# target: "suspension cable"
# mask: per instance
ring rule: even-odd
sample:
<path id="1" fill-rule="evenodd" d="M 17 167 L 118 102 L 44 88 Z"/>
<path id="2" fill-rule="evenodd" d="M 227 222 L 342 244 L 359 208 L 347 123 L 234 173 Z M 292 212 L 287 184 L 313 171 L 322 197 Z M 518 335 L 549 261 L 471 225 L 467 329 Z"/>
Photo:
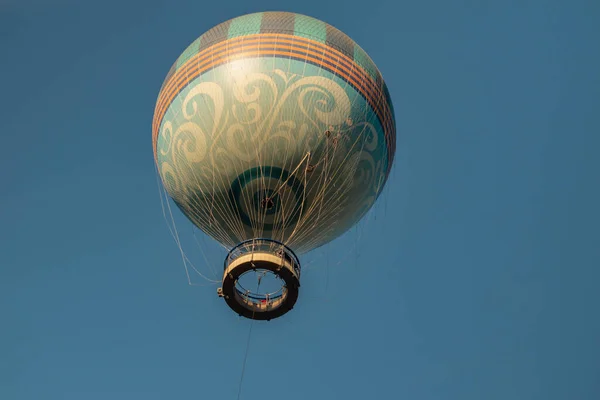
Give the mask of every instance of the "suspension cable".
<path id="1" fill-rule="evenodd" d="M 246 346 L 245 353 L 243 361 L 241 374 L 238 389 L 237 400 L 239 400 L 241 395 L 242 386 L 246 367 L 250 344 L 252 330 L 254 322 L 255 310 L 253 310 L 252 317 L 248 333 L 247 341 Z M 258 294 L 261 282 L 261 277 L 257 277 L 258 281 L 256 293 Z"/>

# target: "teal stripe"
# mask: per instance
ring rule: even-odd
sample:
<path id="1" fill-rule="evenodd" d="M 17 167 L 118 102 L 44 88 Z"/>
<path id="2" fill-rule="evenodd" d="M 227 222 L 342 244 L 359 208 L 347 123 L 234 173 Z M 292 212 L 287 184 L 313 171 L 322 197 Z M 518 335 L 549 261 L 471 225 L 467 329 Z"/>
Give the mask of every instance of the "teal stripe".
<path id="1" fill-rule="evenodd" d="M 326 24 L 323 22 L 313 18 L 307 16 L 301 15 L 296 15 L 295 19 L 294 30 L 294 35 L 314 40 L 322 43 L 326 43 Z"/>
<path id="2" fill-rule="evenodd" d="M 260 31 L 263 13 L 253 13 L 236 18 L 232 20 L 229 28 L 228 35 L 228 39 L 244 35 L 255 34 L 261 33 Z"/>
<path id="3" fill-rule="evenodd" d="M 177 60 L 176 65 L 176 69 L 179 69 L 186 61 L 199 52 L 200 43 L 201 37 L 197 38 L 192 44 L 187 47 Z"/>
<path id="4" fill-rule="evenodd" d="M 363 49 L 359 46 L 355 44 L 354 51 L 354 61 L 359 65 L 375 80 L 377 80 L 378 70 L 374 63 Z"/>

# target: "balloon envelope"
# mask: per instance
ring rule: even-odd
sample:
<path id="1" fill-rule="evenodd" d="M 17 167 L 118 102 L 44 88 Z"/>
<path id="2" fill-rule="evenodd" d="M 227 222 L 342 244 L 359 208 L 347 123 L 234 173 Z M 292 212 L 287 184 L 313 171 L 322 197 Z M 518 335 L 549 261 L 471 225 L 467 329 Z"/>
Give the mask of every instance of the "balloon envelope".
<path id="1" fill-rule="evenodd" d="M 345 34 L 324 22 L 299 14 L 280 12 L 265 12 L 242 16 L 220 24 L 202 35 L 187 48 L 171 68 L 160 91 L 153 121 L 153 146 L 156 164 L 166 190 L 183 212 L 196 226 L 228 248 L 248 239 L 267 238 L 279 241 L 300 253 L 319 247 L 345 232 L 369 210 L 383 189 L 393 161 L 395 149 L 395 123 L 392 102 L 379 70 L 365 52 Z"/>

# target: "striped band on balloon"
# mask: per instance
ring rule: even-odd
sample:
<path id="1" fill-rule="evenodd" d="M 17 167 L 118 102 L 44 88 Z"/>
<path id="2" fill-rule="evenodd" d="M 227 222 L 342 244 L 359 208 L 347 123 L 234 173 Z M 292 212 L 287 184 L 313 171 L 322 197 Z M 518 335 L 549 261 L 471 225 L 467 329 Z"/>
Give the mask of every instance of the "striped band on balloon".
<path id="1" fill-rule="evenodd" d="M 214 68 L 232 61 L 252 57 L 271 57 L 275 56 L 293 59 L 319 66 L 344 80 L 358 92 L 365 99 L 375 112 L 384 130 L 388 153 L 388 166 L 391 167 L 395 151 L 395 123 L 389 97 L 383 85 L 379 84 L 359 65 L 352 59 L 339 51 L 325 44 L 306 38 L 284 34 L 258 34 L 237 37 L 220 42 L 201 51 L 191 58 L 165 82 L 158 99 L 156 106 L 153 124 L 153 145 L 156 158 L 156 146 L 160 124 L 169 106 L 179 93 L 195 79 L 204 73 Z"/>

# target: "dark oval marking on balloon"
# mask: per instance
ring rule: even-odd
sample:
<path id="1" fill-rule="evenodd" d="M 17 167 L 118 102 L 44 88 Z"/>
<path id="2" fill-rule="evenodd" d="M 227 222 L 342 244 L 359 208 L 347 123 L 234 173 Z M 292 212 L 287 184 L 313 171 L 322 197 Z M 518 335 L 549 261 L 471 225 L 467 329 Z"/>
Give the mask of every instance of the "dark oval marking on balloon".
<path id="1" fill-rule="evenodd" d="M 301 206 L 304 202 L 304 186 L 295 176 L 291 175 L 288 171 L 276 166 L 263 166 L 261 167 L 255 167 L 247 170 L 234 179 L 229 190 L 229 198 L 234 210 L 236 210 L 242 222 L 249 227 L 253 227 L 251 219 L 244 211 L 239 201 L 239 197 L 244 187 L 254 180 L 262 178 L 271 178 L 278 179 L 280 183 L 290 187 L 295 196 L 296 202 L 293 211 L 286 221 L 287 226 L 293 225 L 297 222 L 300 215 Z M 268 216 L 281 209 L 281 202 L 279 194 L 272 196 L 273 192 L 273 188 L 262 188 L 259 192 L 253 194 L 253 204 L 258 212 L 262 213 L 266 212 L 261 205 L 261 201 L 265 196 L 270 196 L 273 201 L 274 205 L 270 210 L 266 210 Z M 269 231 L 273 229 L 274 224 L 264 223 L 262 228 Z"/>

